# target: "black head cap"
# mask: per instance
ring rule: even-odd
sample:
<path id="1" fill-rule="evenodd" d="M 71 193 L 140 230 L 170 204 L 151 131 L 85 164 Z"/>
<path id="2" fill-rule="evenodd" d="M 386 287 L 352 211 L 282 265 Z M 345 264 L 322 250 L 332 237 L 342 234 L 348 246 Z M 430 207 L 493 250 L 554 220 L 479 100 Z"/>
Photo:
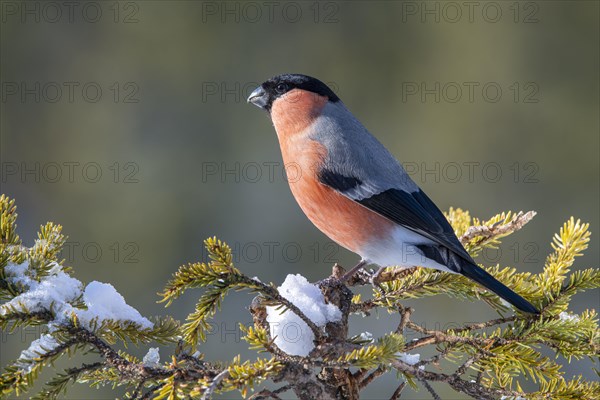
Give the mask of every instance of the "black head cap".
<path id="1" fill-rule="evenodd" d="M 247 101 L 254 104 L 259 107 L 269 111 L 274 101 L 279 97 L 296 88 L 312 92 L 319 95 L 328 97 L 329 101 L 336 102 L 340 100 L 338 96 L 325 84 L 316 78 L 300 74 L 283 74 L 274 77 L 266 81 L 251 93 Z"/>

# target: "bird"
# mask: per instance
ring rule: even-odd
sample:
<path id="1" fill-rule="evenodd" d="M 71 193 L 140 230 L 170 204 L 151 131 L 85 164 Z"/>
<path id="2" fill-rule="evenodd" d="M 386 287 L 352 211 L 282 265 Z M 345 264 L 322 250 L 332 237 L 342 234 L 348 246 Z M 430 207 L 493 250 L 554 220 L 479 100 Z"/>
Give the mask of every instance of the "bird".
<path id="1" fill-rule="evenodd" d="M 523 312 L 538 314 L 538 309 L 477 265 L 458 239 L 447 219 L 436 205 L 409 176 L 401 164 L 376 137 L 372 135 L 346 107 L 339 97 L 321 80 L 302 74 L 281 74 L 267 80 L 250 93 L 247 101 L 267 112 L 276 131 L 285 167 L 294 165 L 295 177 L 287 180 L 293 196 L 309 220 L 328 237 L 341 246 L 359 255 L 362 260 L 351 270 L 351 274 L 368 265 L 378 265 L 380 273 L 388 266 L 405 269 L 419 266 L 463 275 L 494 293 Z"/>

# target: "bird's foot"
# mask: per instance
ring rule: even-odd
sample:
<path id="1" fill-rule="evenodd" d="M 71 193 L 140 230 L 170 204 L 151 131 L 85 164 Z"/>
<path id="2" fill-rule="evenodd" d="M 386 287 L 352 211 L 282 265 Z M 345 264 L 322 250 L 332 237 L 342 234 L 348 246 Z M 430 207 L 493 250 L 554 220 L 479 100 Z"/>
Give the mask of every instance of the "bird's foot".
<path id="1" fill-rule="evenodd" d="M 373 274 L 367 270 L 363 268 L 364 269 L 360 269 L 353 277 L 358 283 L 359 281 L 361 285 L 362 284 L 370 283 Z"/>
<path id="2" fill-rule="evenodd" d="M 369 280 L 373 287 L 377 289 L 383 293 L 384 291 L 382 285 L 383 282 L 388 282 L 400 279 L 405 277 L 413 273 L 417 270 L 417 267 L 412 267 L 403 269 L 395 268 L 380 268 L 376 273 L 371 276 L 370 280 Z"/>
<path id="3" fill-rule="evenodd" d="M 405 277 L 412 274 L 413 273 L 417 270 L 417 267 L 411 267 L 409 268 L 404 268 L 402 269 L 398 268 L 392 269 L 388 272 L 387 272 L 380 278 L 385 281 L 397 280 Z"/>
<path id="4" fill-rule="evenodd" d="M 363 267 L 367 265 L 367 261 L 363 260 L 360 261 L 360 262 L 347 272 L 345 273 L 339 278 L 340 282 L 345 283 L 350 281 L 352 277 L 356 275 L 358 271 L 362 269 Z"/>

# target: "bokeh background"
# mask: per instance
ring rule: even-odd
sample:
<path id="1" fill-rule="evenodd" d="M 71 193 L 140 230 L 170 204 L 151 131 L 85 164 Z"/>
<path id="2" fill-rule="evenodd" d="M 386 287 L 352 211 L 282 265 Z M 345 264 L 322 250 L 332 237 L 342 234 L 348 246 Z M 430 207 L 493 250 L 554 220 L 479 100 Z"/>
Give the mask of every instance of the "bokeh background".
<path id="1" fill-rule="evenodd" d="M 75 3 L 1 1 L 1 192 L 17 199 L 20 233 L 26 244 L 32 244 L 39 226 L 49 220 L 62 224 L 70 242 L 63 256 L 80 280 L 109 282 L 145 315 L 171 314 L 182 320 L 192 309 L 197 293 L 186 295 L 165 311 L 156 295 L 179 265 L 203 258 L 202 239 L 215 235 L 232 245 L 241 271 L 265 281 L 282 282 L 288 273 L 301 273 L 313 282 L 328 275 L 334 262 L 353 266 L 358 257 L 330 242 L 304 217 L 288 189 L 275 133 L 265 113 L 244 101 L 251 90 L 270 76 L 286 72 L 306 73 L 327 82 L 361 121 L 396 155 L 440 208 L 460 207 L 483 219 L 505 210 L 537 210 L 538 216 L 521 231 L 506 239 L 499 251 L 486 253 L 480 263 L 511 265 L 523 271 L 540 272 L 553 235 L 571 215 L 590 223 L 593 234 L 590 247 L 574 268 L 597 266 L 599 258 L 599 79 L 599 5 L 598 1 L 464 2 L 303 1 L 287 2 L 104 1 Z M 226 299 L 207 343 L 201 349 L 208 359 L 230 359 L 234 356 L 255 357 L 240 340 L 237 322 L 250 323 L 248 293 L 234 293 Z M 434 329 L 495 316 L 489 306 L 440 297 L 410 302 L 416 321 Z M 32 329 L 1 334 L 0 366 L 16 358 L 40 332 Z M 354 335 L 367 330 L 378 336 L 397 326 L 397 316 L 382 315 L 352 319 Z M 108 388 L 93 390 L 79 384 L 69 392 L 69 399 L 112 399 L 122 392 Z M 398 384 L 392 374 L 367 389 L 364 399 L 388 398 Z M 574 313 L 599 306 L 598 291 L 578 296 L 571 306 Z M 564 367 L 568 375 L 581 374 L 593 380 L 592 363 L 583 361 Z M 406 389 L 405 398 L 429 398 L 424 388 L 418 394 Z M 443 387 L 437 387 L 443 398 L 463 398 Z M 161 348 L 162 360 L 168 359 L 170 348 Z M 143 356 L 147 345 L 133 351 Z"/>

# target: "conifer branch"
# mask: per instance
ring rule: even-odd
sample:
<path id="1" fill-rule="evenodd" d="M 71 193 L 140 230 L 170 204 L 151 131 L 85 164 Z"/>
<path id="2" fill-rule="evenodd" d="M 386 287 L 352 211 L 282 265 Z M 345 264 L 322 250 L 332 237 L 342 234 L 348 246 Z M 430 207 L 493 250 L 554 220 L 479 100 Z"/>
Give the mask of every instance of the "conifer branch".
<path id="1" fill-rule="evenodd" d="M 472 244 L 473 247 L 480 246 L 493 239 L 502 237 L 517 231 L 521 229 L 526 224 L 537 214 L 535 211 L 529 211 L 525 213 L 521 211 L 516 214 L 511 215 L 510 213 L 504 217 L 502 222 L 493 220 L 498 219 L 497 217 L 482 225 L 474 225 L 469 227 L 466 231 L 459 239 L 465 245 L 477 238 L 477 242 Z"/>
<path id="2" fill-rule="evenodd" d="M 583 358 L 599 359 L 600 335 L 596 310 L 590 309 L 577 315 L 568 312 L 570 300 L 578 293 L 600 287 L 600 269 L 572 270 L 575 260 L 587 248 L 590 236 L 588 225 L 571 217 L 551 240 L 553 249 L 539 274 L 519 273 L 513 268 L 485 267 L 491 274 L 542 308 L 541 316 L 514 313 L 493 294 L 459 276 L 418 268 L 408 271 L 384 270 L 382 288 L 364 301 L 347 287 L 369 284 L 370 274 L 362 271 L 345 284 L 339 281 L 344 269 L 335 265 L 331 276 L 313 285 L 304 283 L 313 297 L 311 301 L 329 316 L 317 324 L 315 315 L 277 287 L 246 276 L 234 265 L 230 247 L 213 237 L 205 241 L 210 260 L 182 266 L 160 295 L 168 306 L 186 291 L 197 289 L 200 293 L 196 307 L 183 324 L 169 317 L 145 319 L 124 302 L 120 307 L 129 309 L 131 317 L 101 315 L 86 299 L 81 282 L 73 278 L 70 270 L 57 259 L 65 240 L 60 225 L 44 224 L 31 248 L 23 245 L 16 231 L 16 207 L 14 201 L 0 195 L 0 329 L 12 331 L 27 326 L 41 326 L 43 333 L 0 375 L 0 396 L 19 395 L 30 389 L 44 367 L 81 351 L 97 355 L 96 361 L 69 368 L 51 378 L 35 398 L 54 399 L 65 393 L 72 384 L 126 386 L 128 399 L 209 399 L 213 394 L 237 391 L 253 399 L 278 399 L 280 394 L 290 389 L 298 399 L 360 399 L 360 392 L 387 373 L 395 373 L 401 381 L 389 398 L 398 400 L 407 386 L 414 388 L 420 383 L 434 400 L 441 397 L 431 383 L 442 383 L 456 391 L 478 399 L 495 399 L 501 396 L 537 399 L 594 399 L 600 391 L 600 383 L 579 378 L 565 379 L 559 360 L 542 355 L 540 348 L 549 349 L 570 363 Z M 250 307 L 253 325 L 239 325 L 250 348 L 270 356 L 252 361 L 237 356 L 230 362 L 208 362 L 199 352 L 210 322 L 230 290 L 246 290 L 256 295 Z M 411 321 L 418 308 L 404 307 L 403 300 L 434 295 L 485 301 L 504 316 L 447 329 L 428 329 Z M 452 209 L 445 215 L 473 257 L 484 248 L 499 246 L 501 238 L 522 228 L 536 213 L 502 213 L 482 222 L 461 209 Z M 298 355 L 278 341 L 268 316 L 278 307 L 302 322 L 315 339 L 304 343 L 312 348 L 308 355 Z M 349 336 L 349 314 L 385 310 L 399 318 L 395 331 L 373 340 L 368 334 Z M 151 349 L 143 361 L 114 347 L 117 342 L 136 345 L 178 343 L 168 362 L 161 363 L 156 349 Z M 281 385 L 273 391 L 258 387 L 265 379 Z M 538 386 L 527 394 L 520 385 L 527 378 Z M 39 294 L 53 285 L 63 289 L 47 298 Z M 427 348 L 433 354 L 423 359 L 414 351 Z M 455 367 L 439 368 L 442 361 L 454 363 Z M 418 336 L 411 341 L 404 341 L 409 332 Z M 97 285 L 90 290 L 107 289 Z"/>

